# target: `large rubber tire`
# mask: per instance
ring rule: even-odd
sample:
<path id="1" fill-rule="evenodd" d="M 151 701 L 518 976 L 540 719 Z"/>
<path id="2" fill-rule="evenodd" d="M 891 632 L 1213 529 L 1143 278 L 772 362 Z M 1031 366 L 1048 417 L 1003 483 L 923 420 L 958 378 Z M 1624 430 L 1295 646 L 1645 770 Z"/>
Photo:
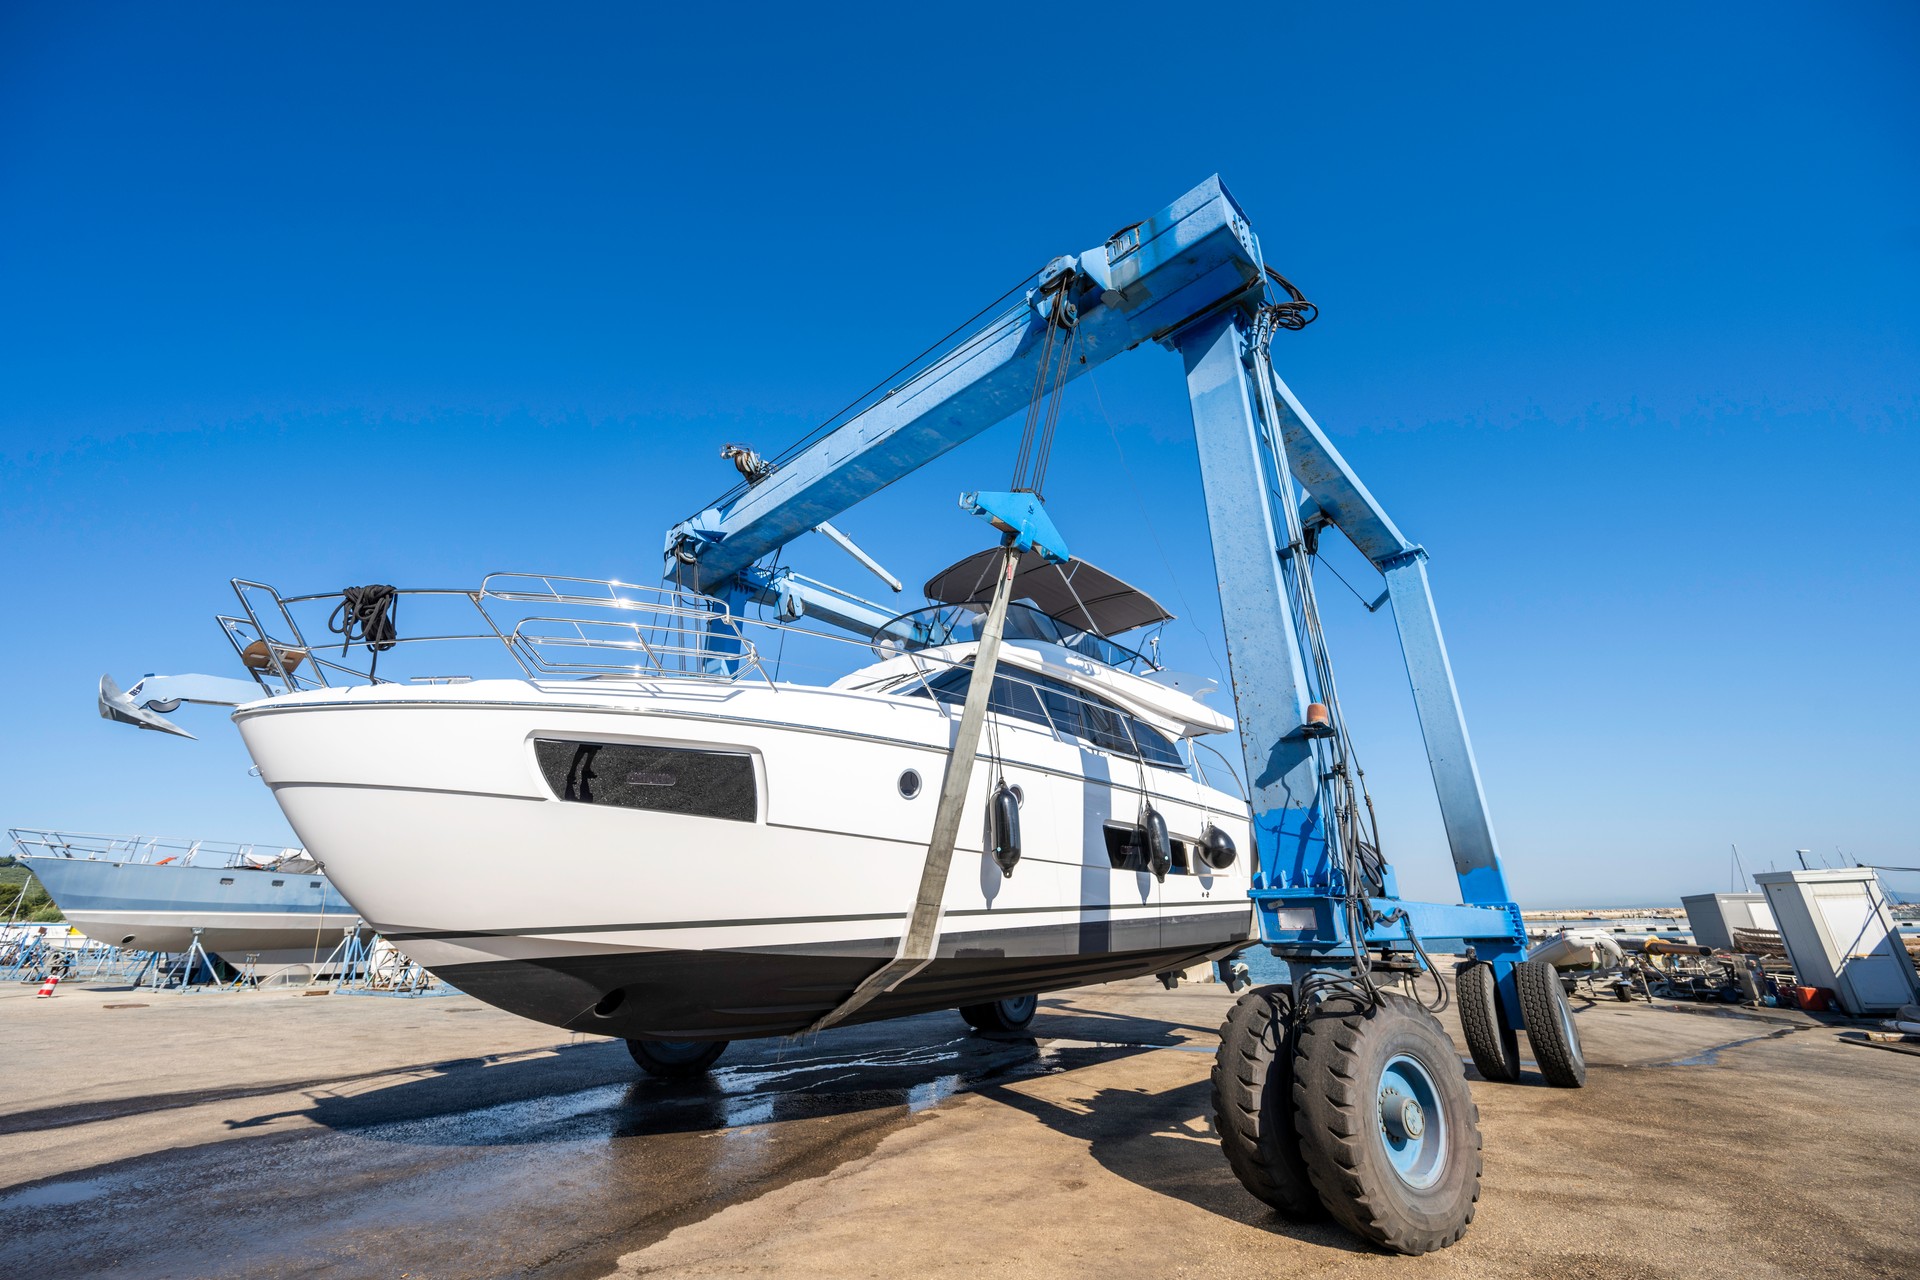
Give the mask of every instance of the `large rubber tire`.
<path id="1" fill-rule="evenodd" d="M 656 1041 L 629 1039 L 625 1043 L 634 1061 L 649 1074 L 662 1079 L 685 1079 L 705 1074 L 725 1051 L 730 1042 L 722 1040 L 710 1041 Z"/>
<path id="2" fill-rule="evenodd" d="M 1574 1023 L 1571 1007 L 1554 968 L 1544 961 L 1526 961 L 1515 966 L 1515 978 L 1522 1018 L 1536 1063 L 1549 1085 L 1575 1089 L 1584 1085 L 1587 1072 L 1577 1028 Z"/>
<path id="3" fill-rule="evenodd" d="M 962 1007 L 958 1011 L 969 1025 L 983 1032 L 1015 1033 L 1026 1029 L 1032 1021 L 1037 1011 L 1037 995 L 1027 995 Z"/>
<path id="4" fill-rule="evenodd" d="M 1287 986 L 1266 986 L 1243 991 L 1224 1023 L 1212 1073 L 1212 1100 L 1215 1129 L 1231 1169 L 1248 1192 L 1289 1219 L 1310 1221 L 1326 1214 L 1308 1175 L 1294 1129 L 1292 998 Z"/>
<path id="5" fill-rule="evenodd" d="M 1303 1160 L 1322 1204 L 1338 1222 L 1377 1247 L 1408 1255 L 1423 1254 L 1457 1242 L 1473 1218 L 1480 1193 L 1481 1145 L 1477 1112 L 1453 1043 L 1429 1011 L 1398 993 L 1383 993 L 1370 1008 L 1361 997 L 1336 996 L 1296 1020 L 1294 1071 L 1295 1124 Z M 1385 1102 L 1396 1101 L 1391 1113 L 1404 1118 L 1408 1098 L 1417 1104 L 1418 1133 L 1390 1133 Z"/>
<path id="6" fill-rule="evenodd" d="M 1455 991 L 1461 1025 L 1474 1065 L 1483 1079 L 1499 1083 L 1513 1083 L 1519 1080 L 1521 1072 L 1517 1035 L 1500 1009 L 1497 983 L 1492 965 L 1484 960 L 1465 963 L 1457 970 Z"/>

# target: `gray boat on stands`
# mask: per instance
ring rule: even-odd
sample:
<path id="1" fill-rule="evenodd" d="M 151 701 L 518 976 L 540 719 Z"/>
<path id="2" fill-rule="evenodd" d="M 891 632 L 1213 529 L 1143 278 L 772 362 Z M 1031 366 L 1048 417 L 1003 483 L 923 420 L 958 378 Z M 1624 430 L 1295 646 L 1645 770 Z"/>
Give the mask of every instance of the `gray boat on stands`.
<path id="1" fill-rule="evenodd" d="M 297 965 L 319 968 L 342 941 L 345 931 L 360 927 L 359 917 L 310 857 L 296 847 L 14 829 L 11 833 L 15 855 L 40 881 L 71 924 L 95 942 L 139 951 L 187 952 L 197 929 L 202 948 L 238 969 L 251 965 L 268 970 Z"/>

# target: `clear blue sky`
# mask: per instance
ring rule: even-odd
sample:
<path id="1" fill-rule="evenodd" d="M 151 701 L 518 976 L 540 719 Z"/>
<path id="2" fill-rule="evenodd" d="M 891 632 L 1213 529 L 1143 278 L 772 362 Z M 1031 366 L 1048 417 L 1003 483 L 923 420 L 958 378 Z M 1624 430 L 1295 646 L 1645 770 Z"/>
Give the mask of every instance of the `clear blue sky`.
<path id="1" fill-rule="evenodd" d="M 236 573 L 310 591 L 369 581 L 464 585 L 499 567 L 652 579 L 662 530 L 727 486 L 722 441 L 780 447 L 1052 255 L 1084 249 L 1218 170 L 1323 318 L 1280 346 L 1284 374 L 1411 535 L 1423 542 L 1511 877 L 1526 903 L 1654 902 L 1726 884 L 1729 842 L 1760 867 L 1801 847 L 1919 865 L 1920 319 L 1920 11 L 1909 4 L 1407 7 L 882 6 L 860 16 L 811 5 L 777 17 L 738 6 L 326 6 L 296 17 L 268 7 L 41 4 L 0 8 L 0 550 L 8 604 L 0 639 L 0 823 L 264 839 L 286 831 L 227 724 L 190 710 L 195 744 L 96 720 L 91 689 L 99 674 L 227 668 L 212 616 Z M 1079 551 L 1156 593 L 1185 617 L 1167 636 L 1175 665 L 1209 670 L 1221 648 L 1178 361 L 1152 350 L 1072 389 L 1049 497 Z M 1452 887 L 1390 622 L 1323 588 L 1354 725 L 1405 885 L 1441 897 Z M 1005 425 L 842 520 L 912 583 L 981 541 L 952 494 L 1004 480 L 1018 428 Z M 860 573 L 817 538 L 789 559 L 855 587 Z"/>

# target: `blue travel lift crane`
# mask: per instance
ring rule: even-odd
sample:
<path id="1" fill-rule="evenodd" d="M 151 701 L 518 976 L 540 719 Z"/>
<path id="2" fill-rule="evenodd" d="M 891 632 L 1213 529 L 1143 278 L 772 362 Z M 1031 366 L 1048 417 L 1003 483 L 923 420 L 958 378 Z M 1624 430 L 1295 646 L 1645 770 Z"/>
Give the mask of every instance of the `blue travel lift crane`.
<path id="1" fill-rule="evenodd" d="M 1043 482 L 1064 384 L 1111 358 L 1153 340 L 1184 359 L 1255 837 L 1250 893 L 1259 941 L 1288 966 L 1290 982 L 1243 991 L 1224 1023 L 1213 1075 L 1214 1119 L 1228 1161 L 1248 1191 L 1290 1218 L 1330 1215 L 1370 1242 L 1402 1253 L 1423 1253 L 1457 1241 L 1472 1218 L 1481 1170 L 1477 1115 L 1451 1042 L 1427 1006 L 1375 980 L 1434 974 L 1429 952 L 1464 955 L 1453 990 L 1474 1065 L 1490 1082 L 1520 1079 L 1516 1032 L 1526 1029 L 1537 1066 L 1550 1085 L 1580 1086 L 1586 1073 L 1567 999 L 1550 965 L 1526 961 L 1522 917 L 1510 898 L 1428 583 L 1425 552 L 1399 530 L 1272 367 L 1271 342 L 1312 319 L 1312 305 L 1266 264 L 1245 215 L 1216 176 L 1089 251 L 1053 259 L 980 328 L 938 348 L 868 407 L 770 461 L 739 445 L 723 451 L 743 476 L 737 488 L 666 535 L 666 577 L 718 602 L 708 650 L 724 665 L 739 632 L 727 619 L 754 602 L 869 637 L 921 641 L 913 620 L 779 565 L 774 553 L 808 532 L 821 532 L 898 590 L 900 584 L 830 523 L 833 517 L 1025 408 L 1026 424 L 1012 490 L 963 495 L 962 505 L 1000 531 L 1004 554 L 943 783 L 922 876 L 897 952 L 815 1025 L 830 1026 L 925 967 L 938 949 L 940 906 L 983 725 L 1015 568 L 1028 552 L 1063 563 L 1069 550 L 1043 504 Z M 1382 573 L 1399 636 L 1463 901 L 1455 905 L 1403 901 L 1372 831 L 1372 805 L 1358 779 L 1313 593 L 1312 564 L 1327 529 L 1338 529 Z M 164 717 L 185 701 L 230 706 L 259 696 L 254 682 L 218 677 L 149 675 L 124 692 L 103 677 L 100 714 L 144 728 L 191 736 Z"/>
<path id="2" fill-rule="evenodd" d="M 1473 1216 L 1481 1167 L 1477 1117 L 1455 1049 L 1428 1007 L 1375 979 L 1432 972 L 1429 951 L 1465 955 L 1454 984 L 1472 1060 L 1486 1080 L 1518 1081 L 1517 1031 L 1524 1029 L 1547 1082 L 1577 1087 L 1586 1073 L 1566 997 L 1550 965 L 1526 962 L 1523 924 L 1507 885 L 1429 587 L 1424 550 L 1400 531 L 1272 367 L 1273 338 L 1312 319 L 1312 305 L 1267 266 L 1245 215 L 1217 176 L 1089 251 L 1051 260 L 1005 310 L 944 349 L 859 413 L 772 462 L 730 446 L 743 483 L 666 535 L 666 575 L 683 587 L 718 598 L 733 614 L 752 601 L 871 636 L 913 625 L 848 593 L 764 562 L 788 542 L 817 529 L 879 570 L 828 522 L 843 511 L 1020 411 L 1028 412 L 1014 490 L 964 495 L 962 505 L 1001 531 L 1006 559 L 985 625 L 918 895 L 897 955 L 817 1025 L 828 1026 L 924 966 L 937 948 L 939 901 L 980 733 L 1014 562 L 1025 551 L 1063 562 L 1069 553 L 1040 496 L 1061 388 L 1068 381 L 1149 340 L 1178 352 L 1185 368 L 1257 847 L 1251 890 L 1259 941 L 1288 966 L 1291 982 L 1245 991 L 1227 1017 L 1213 1075 L 1215 1120 L 1229 1163 L 1248 1190 L 1287 1217 L 1329 1215 L 1384 1249 L 1419 1254 L 1457 1241 Z M 1371 800 L 1359 793 L 1312 589 L 1311 564 L 1326 529 L 1339 529 L 1383 576 L 1405 660 L 1463 902 L 1456 905 L 1403 901 L 1371 830 Z"/>

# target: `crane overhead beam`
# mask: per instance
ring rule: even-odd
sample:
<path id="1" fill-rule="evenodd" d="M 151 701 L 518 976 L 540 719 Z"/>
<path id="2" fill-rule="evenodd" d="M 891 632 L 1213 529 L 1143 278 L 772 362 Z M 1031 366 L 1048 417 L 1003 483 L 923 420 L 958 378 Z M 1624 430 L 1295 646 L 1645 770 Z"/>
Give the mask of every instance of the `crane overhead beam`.
<path id="1" fill-rule="evenodd" d="M 761 479 L 669 530 L 666 541 L 667 574 L 688 589 L 726 593 L 747 566 L 1028 406 L 1042 361 L 1049 358 L 1048 328 L 1057 308 L 1066 307 L 1072 346 L 1064 377 L 1067 381 L 1144 342 L 1160 339 L 1263 288 L 1264 265 L 1246 217 L 1215 175 L 1154 215 L 1082 253 L 1055 258 L 1038 274 L 1022 299 L 866 409 Z"/>
<path id="2" fill-rule="evenodd" d="M 1404 536 L 1276 371 L 1256 331 L 1268 273 L 1249 221 L 1216 174 L 1155 214 L 1082 253 L 1054 258 L 1032 280 L 1019 300 L 856 415 L 779 465 L 753 458 L 744 486 L 667 532 L 666 571 L 680 586 L 721 597 L 733 608 L 753 599 L 867 635 L 905 625 L 872 603 L 758 561 L 1031 404 L 1040 386 L 1060 385 L 1149 339 L 1180 353 L 1186 365 L 1243 748 L 1251 779 L 1265 894 L 1320 893 L 1328 872 L 1320 777 L 1301 727 L 1313 690 L 1303 669 L 1284 561 L 1293 533 L 1337 526 L 1385 578 L 1463 895 L 1471 905 L 1509 902 L 1491 821 L 1427 582 L 1424 550 Z M 1297 522 L 1268 503 L 1299 502 Z"/>

